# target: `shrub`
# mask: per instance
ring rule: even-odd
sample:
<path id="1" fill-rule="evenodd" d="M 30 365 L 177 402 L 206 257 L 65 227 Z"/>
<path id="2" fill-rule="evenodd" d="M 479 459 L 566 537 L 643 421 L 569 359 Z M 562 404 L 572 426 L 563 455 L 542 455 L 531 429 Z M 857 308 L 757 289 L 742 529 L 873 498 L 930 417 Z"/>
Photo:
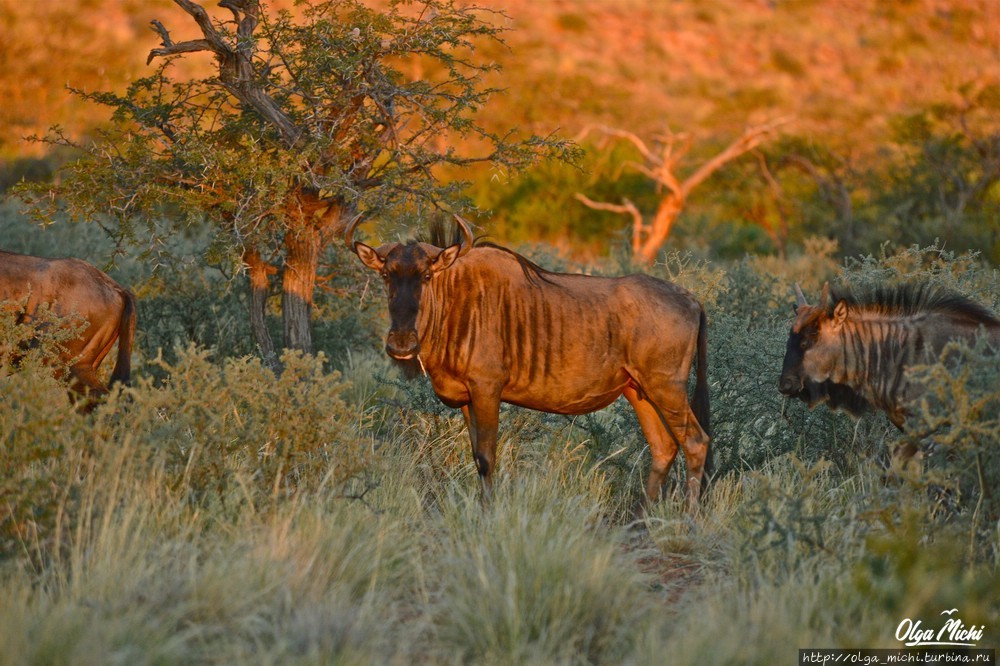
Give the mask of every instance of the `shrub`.
<path id="1" fill-rule="evenodd" d="M 61 344 L 80 333 L 80 321 L 66 325 L 66 320 L 56 318 L 44 303 L 35 313 L 31 324 L 17 323 L 24 311 L 25 302 L 9 307 L 7 303 L 0 311 L 0 453 L 0 557 L 15 551 L 26 551 L 34 542 L 47 542 L 58 516 L 60 503 L 66 500 L 65 478 L 76 461 L 79 442 L 88 442 L 87 434 L 70 401 L 67 383 L 56 378 L 56 373 L 65 370 L 65 363 L 60 360 Z"/>
<path id="2" fill-rule="evenodd" d="M 968 530 L 969 560 L 985 556 L 1000 562 L 1000 543 L 996 529 L 1000 516 L 1000 447 L 1000 350 L 991 348 L 986 339 L 981 337 L 973 348 L 957 341 L 946 345 L 937 363 L 915 366 L 908 370 L 908 379 L 918 387 L 918 396 L 910 405 L 911 414 L 903 441 L 926 452 L 930 472 L 922 481 L 922 485 L 941 499 L 947 509 L 953 509 L 958 515 L 946 517 L 959 520 Z"/>
<path id="3" fill-rule="evenodd" d="M 257 505 L 266 504 L 269 496 L 294 495 L 299 489 L 325 482 L 342 483 L 360 471 L 361 442 L 350 427 L 351 414 L 339 396 L 345 387 L 337 373 L 323 372 L 323 356 L 311 357 L 294 351 L 283 354 L 284 371 L 277 378 L 258 357 L 224 358 L 219 365 L 211 362 L 208 350 L 191 347 L 177 351 L 178 360 L 172 364 L 160 358 L 152 362 L 168 375 L 162 387 L 156 387 L 150 378 L 143 378 L 129 393 L 133 403 L 125 417 L 128 429 L 164 459 L 167 483 L 204 500 L 225 500 L 235 494 Z"/>

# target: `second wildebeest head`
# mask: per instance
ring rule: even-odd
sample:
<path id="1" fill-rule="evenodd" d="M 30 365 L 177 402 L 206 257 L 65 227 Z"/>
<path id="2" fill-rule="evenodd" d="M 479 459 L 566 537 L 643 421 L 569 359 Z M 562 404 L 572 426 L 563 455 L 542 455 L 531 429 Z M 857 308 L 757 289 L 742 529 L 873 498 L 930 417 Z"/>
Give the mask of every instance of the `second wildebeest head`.
<path id="1" fill-rule="evenodd" d="M 825 284 L 819 306 L 808 305 L 800 286 L 795 284 L 796 302 L 793 307 L 796 317 L 789 335 L 781 373 L 778 384 L 779 391 L 786 396 L 797 398 L 811 406 L 826 402 L 832 409 L 843 409 L 856 416 L 863 414 L 870 406 L 864 396 L 848 386 L 831 381 L 828 377 L 820 381 L 814 380 L 806 370 L 806 352 L 811 349 L 815 350 L 823 329 L 833 327 L 837 316 L 837 308 L 829 309 L 829 287 Z M 842 311 L 844 306 L 838 303 Z"/>
<path id="2" fill-rule="evenodd" d="M 790 333 L 779 388 L 783 394 L 802 398 L 813 405 L 815 401 L 801 394 L 825 387 L 835 390 L 836 394 L 830 393 L 831 406 L 836 402 L 849 405 L 855 401 L 848 392 L 856 394 L 858 400 L 884 411 L 897 427 L 903 428 L 910 404 L 922 390 L 907 379 L 907 369 L 916 364 L 937 362 L 946 346 L 953 339 L 972 345 L 982 333 L 992 345 L 1000 345 L 1000 319 L 987 308 L 945 287 L 928 282 L 912 282 L 895 285 L 874 285 L 859 291 L 843 288 L 832 291 L 825 285 L 819 305 L 810 307 L 796 286 L 796 318 Z"/>
<path id="3" fill-rule="evenodd" d="M 355 252 L 365 265 L 380 274 L 386 286 L 389 301 L 390 329 L 386 338 L 385 350 L 389 356 L 399 361 L 409 361 L 417 358 L 420 352 L 419 341 L 416 326 L 423 287 L 438 274 L 452 266 L 457 258 L 467 253 L 473 243 L 472 232 L 467 222 L 455 215 L 464 237 L 463 242 L 443 248 L 427 243 L 412 241 L 408 243 L 391 243 L 375 248 L 353 240 L 354 231 L 360 221 L 360 216 L 351 221 L 345 233 L 347 246 Z"/>
<path id="4" fill-rule="evenodd" d="M 819 306 L 809 306 L 801 289 L 797 283 L 795 287 L 796 301 L 794 308 L 796 316 L 786 344 L 786 350 L 779 382 L 779 390 L 783 395 L 799 397 L 803 391 L 807 389 L 808 375 L 805 369 L 806 351 L 815 346 L 823 326 L 830 318 L 827 308 L 829 297 L 828 284 L 824 287 Z"/>

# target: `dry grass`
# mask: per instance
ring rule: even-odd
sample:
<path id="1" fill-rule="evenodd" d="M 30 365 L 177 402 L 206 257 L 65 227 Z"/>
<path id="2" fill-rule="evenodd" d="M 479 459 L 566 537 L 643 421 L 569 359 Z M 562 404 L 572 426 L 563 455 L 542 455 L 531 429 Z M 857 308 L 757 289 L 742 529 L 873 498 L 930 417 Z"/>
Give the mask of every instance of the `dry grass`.
<path id="1" fill-rule="evenodd" d="M 4 663 L 456 663 L 539 664 L 776 663 L 794 660 L 798 647 L 895 647 L 894 630 L 903 617 L 934 619 L 942 609 L 958 607 L 966 623 L 986 626 L 982 646 L 997 645 L 1000 536 L 990 506 L 977 507 L 974 482 L 959 494 L 942 495 L 938 480 L 968 473 L 942 459 L 930 479 L 887 483 L 876 461 L 884 437 L 875 426 L 854 429 L 846 450 L 842 419 L 791 404 L 781 413 L 764 394 L 713 378 L 715 415 L 749 425 L 740 440 L 719 429 L 718 452 L 741 448 L 743 458 L 721 457 L 726 466 L 692 517 L 673 494 L 631 526 L 626 519 L 648 457 L 633 419 L 617 406 L 589 420 L 552 418 L 520 410 L 505 410 L 501 434 L 501 465 L 493 503 L 482 507 L 462 417 L 438 404 L 424 384 L 392 384 L 378 378 L 378 357 L 358 354 L 342 375 L 323 371 L 318 361 L 286 356 L 287 376 L 275 380 L 252 359 L 211 359 L 205 351 L 189 347 L 168 365 L 137 365 L 137 384 L 88 416 L 73 412 L 41 364 L 0 379 L 0 443 L 3 463 L 0 580 L 0 654 Z M 738 328 L 715 326 L 717 352 L 781 343 L 767 319 L 772 284 L 758 274 L 753 285 L 716 293 L 716 305 L 744 323 Z M 951 396 L 992 390 L 946 375 Z M 751 378 L 766 372 L 768 356 L 762 351 L 742 369 Z M 962 428 L 996 425 L 963 412 Z M 762 308 L 756 326 L 748 327 L 741 308 Z M 928 406 L 932 413 L 955 408 L 943 399 Z M 882 265 L 858 268 L 858 281 Z"/>

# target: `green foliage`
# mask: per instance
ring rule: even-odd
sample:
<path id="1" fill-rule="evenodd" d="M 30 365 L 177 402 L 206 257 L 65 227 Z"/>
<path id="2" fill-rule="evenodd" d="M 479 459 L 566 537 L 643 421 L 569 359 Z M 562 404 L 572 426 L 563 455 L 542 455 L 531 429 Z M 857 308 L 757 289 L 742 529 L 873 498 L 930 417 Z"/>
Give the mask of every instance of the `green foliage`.
<path id="1" fill-rule="evenodd" d="M 295 495 L 306 481 L 325 475 L 337 485 L 359 472 L 359 443 L 344 426 L 347 411 L 338 394 L 344 389 L 337 373 L 324 373 L 322 356 L 312 357 L 288 351 L 282 358 L 286 370 L 277 378 L 256 357 L 225 358 L 220 367 L 210 363 L 207 351 L 191 348 L 181 351 L 174 365 L 160 359 L 155 361 L 167 375 L 164 389 L 157 389 L 147 380 L 129 392 L 134 401 L 130 429 L 163 456 L 165 479 L 173 487 L 179 487 L 205 501 L 226 501 L 237 488 L 245 500 L 261 506 L 277 495 Z"/>
<path id="2" fill-rule="evenodd" d="M 33 542 L 48 543 L 68 490 L 59 490 L 77 461 L 72 443 L 78 438 L 85 442 L 89 431 L 83 427 L 70 402 L 66 383 L 56 379 L 55 374 L 65 370 L 65 364 L 60 358 L 62 343 L 78 335 L 81 329 L 79 324 L 67 326 L 44 306 L 39 307 L 31 324 L 17 323 L 25 304 L 13 308 L 8 301 L 0 310 L 0 459 L 0 558 L 13 552 L 25 553 Z"/>
<path id="3" fill-rule="evenodd" d="M 864 556 L 855 562 L 850 573 L 851 585 L 875 608 L 891 617 L 939 617 L 942 609 L 959 608 L 966 625 L 986 626 L 988 636 L 996 636 L 996 624 L 1000 617 L 1000 612 L 995 593 L 1000 580 L 996 566 L 977 566 L 969 562 L 966 540 L 961 527 L 939 525 L 932 537 L 927 534 L 925 507 L 919 509 L 897 506 L 882 514 L 884 530 L 871 533 L 866 539 Z"/>
<path id="4" fill-rule="evenodd" d="M 881 160 L 862 165 L 816 158 L 803 151 L 787 163 L 797 170 L 804 165 L 816 185 L 812 204 L 805 189 L 792 205 L 818 215 L 806 228 L 836 235 L 847 255 L 864 252 L 887 240 L 898 246 L 931 244 L 938 240 L 954 251 L 980 250 L 989 261 L 998 261 L 997 184 L 1000 180 L 1000 137 L 995 130 L 972 120 L 989 112 L 990 97 L 988 93 L 957 108 L 944 105 L 930 106 L 914 114 L 894 118 L 892 140 L 883 148 Z M 782 180 L 795 175 L 783 169 Z"/>
<path id="5" fill-rule="evenodd" d="M 568 243 L 604 254 L 608 246 L 625 237 L 631 221 L 624 216 L 620 218 L 589 208 L 575 198 L 577 193 L 585 193 L 594 200 L 618 202 L 627 197 L 640 205 L 654 206 L 657 199 L 655 188 L 645 176 L 627 168 L 628 162 L 638 160 L 637 152 L 629 146 L 616 145 L 607 150 L 600 150 L 591 144 L 578 164 L 547 161 L 527 170 L 507 184 L 490 181 L 476 184 L 472 190 L 477 206 L 492 213 L 491 226 L 494 234 L 509 244 L 542 241 L 552 244 Z"/>
<path id="6" fill-rule="evenodd" d="M 992 348 L 984 338 L 973 347 L 955 341 L 944 348 L 939 363 L 911 367 L 907 378 L 919 387 L 919 395 L 911 406 L 912 416 L 908 419 L 905 441 L 920 450 L 927 451 L 929 473 L 923 483 L 940 496 L 958 513 L 952 520 L 968 527 L 969 535 L 970 559 L 977 559 L 982 548 L 987 556 L 1000 563 L 1000 546 L 995 529 L 1000 516 L 1000 499 L 996 491 L 1000 484 L 1000 350 Z"/>
<path id="7" fill-rule="evenodd" d="M 745 482 L 756 487 L 736 518 L 745 538 L 741 546 L 756 558 L 763 560 L 776 559 L 779 565 L 794 570 L 805 559 L 824 552 L 832 552 L 830 541 L 833 523 L 844 518 L 837 515 L 839 508 L 834 508 L 827 488 L 829 480 L 822 478 L 832 472 L 832 466 L 824 461 L 808 467 L 792 456 L 786 460 L 778 459 L 768 466 L 767 472 L 750 472 Z M 791 468 L 786 471 L 782 463 Z M 795 478 L 794 482 L 789 482 L 789 477 Z"/>
<path id="8" fill-rule="evenodd" d="M 515 171 L 544 156 L 571 158 L 576 151 L 563 140 L 488 130 L 476 119 L 494 90 L 483 79 L 499 67 L 474 53 L 483 42 L 500 41 L 503 29 L 490 22 L 490 10 L 457 6 L 452 0 L 395 0 L 377 9 L 357 0 L 318 0 L 298 3 L 295 10 L 269 10 L 257 1 L 229 7 L 241 27 L 234 33 L 227 22 L 199 21 L 205 39 L 175 45 L 161 22 L 153 22 L 164 44 L 149 55 L 160 64 L 151 75 L 133 80 L 125 93 L 73 91 L 81 98 L 109 109 L 112 123 L 91 142 L 80 142 L 56 126 L 41 142 L 77 151 L 82 157 L 66 166 L 55 183 L 26 183 L 17 190 L 41 225 L 51 224 L 61 213 L 70 219 L 103 225 L 118 246 L 138 247 L 141 258 L 158 265 L 178 262 L 168 239 L 201 231 L 199 260 L 234 278 L 245 268 L 281 271 L 283 297 L 279 307 L 289 348 L 313 351 L 309 317 L 322 253 L 339 238 L 347 222 L 358 210 L 385 216 L 420 207 L 457 210 L 467 205 L 464 182 L 452 177 L 466 167 L 482 163 L 503 172 Z M 177 64 L 190 56 L 192 44 L 216 57 L 217 72 L 205 78 L 190 78 Z M 269 353 L 273 345 L 262 327 L 254 327 L 255 343 Z"/>
<path id="9" fill-rule="evenodd" d="M 72 470 L 87 463 L 94 450 L 94 436 L 107 448 L 129 447 L 138 465 L 143 460 L 176 495 L 195 505 L 218 506 L 249 505 L 260 511 L 277 501 L 326 484 L 340 490 L 351 480 L 363 477 L 362 443 L 349 426 L 351 419 L 339 395 L 345 388 L 337 373 L 324 373 L 322 357 L 308 357 L 290 352 L 284 356 L 285 370 L 278 378 L 256 358 L 226 358 L 219 366 L 210 362 L 208 351 L 190 348 L 177 351 L 174 364 L 160 358 L 151 362 L 165 379 L 157 384 L 150 375 L 98 406 L 93 418 L 78 414 L 70 406 L 64 387 L 35 366 L 23 368 L 2 383 L 7 408 L 3 412 L 4 459 L 2 552 L 10 554 L 16 543 L 26 541 L 26 529 L 45 549 L 60 520 L 80 520 L 79 509 L 65 503 L 77 495 L 81 479 L 73 479 Z M 19 333 L 27 327 L 10 327 Z"/>
<path id="10" fill-rule="evenodd" d="M 846 259 L 844 265 L 844 278 L 848 283 L 862 288 L 904 282 L 926 282 L 939 285 L 966 295 L 995 310 L 1000 306 L 1000 271 L 982 262 L 979 251 L 958 253 L 945 249 L 941 243 L 934 243 L 925 247 L 915 245 L 890 251 L 889 244 L 883 244 L 877 254 L 870 254 Z"/>

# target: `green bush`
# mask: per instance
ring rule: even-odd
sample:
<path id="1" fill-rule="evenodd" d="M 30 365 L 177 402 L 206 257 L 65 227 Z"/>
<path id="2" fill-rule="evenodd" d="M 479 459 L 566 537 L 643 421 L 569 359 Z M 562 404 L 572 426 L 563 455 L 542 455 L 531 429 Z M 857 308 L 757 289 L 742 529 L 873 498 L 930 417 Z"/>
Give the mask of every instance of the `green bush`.
<path id="1" fill-rule="evenodd" d="M 89 430 L 75 411 L 70 399 L 67 383 L 55 377 L 66 370 L 61 343 L 79 334 L 80 324 L 57 319 L 44 304 L 36 311 L 31 324 L 17 323 L 26 305 L 7 302 L 0 310 L 0 557 L 13 552 L 28 553 L 38 543 L 48 543 L 69 489 L 65 483 L 79 463 L 80 450 L 90 446 Z"/>
<path id="2" fill-rule="evenodd" d="M 1000 535 L 996 530 L 1000 515 L 1000 496 L 996 490 L 1000 484 L 1000 349 L 993 349 L 985 339 L 980 339 L 974 347 L 954 341 L 943 349 L 939 363 L 910 367 L 907 378 L 918 387 L 918 397 L 912 401 L 904 441 L 916 449 L 926 452 L 928 473 L 921 481 L 921 485 L 940 499 L 945 517 L 964 525 L 968 529 L 969 559 L 974 560 L 984 557 L 1000 563 Z"/>

